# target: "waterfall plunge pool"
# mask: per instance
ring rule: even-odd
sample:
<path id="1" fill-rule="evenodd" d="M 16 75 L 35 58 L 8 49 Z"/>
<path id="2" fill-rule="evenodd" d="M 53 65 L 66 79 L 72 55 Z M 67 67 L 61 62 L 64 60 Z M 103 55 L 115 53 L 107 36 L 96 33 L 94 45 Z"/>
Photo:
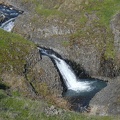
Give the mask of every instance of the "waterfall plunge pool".
<path id="1" fill-rule="evenodd" d="M 63 93 L 63 97 L 69 101 L 71 105 L 71 109 L 77 111 L 82 112 L 86 110 L 89 108 L 89 104 L 90 100 L 94 97 L 96 93 L 103 89 L 103 88 L 107 86 L 107 82 L 106 82 L 102 80 L 91 78 L 80 79 L 76 74 L 72 68 L 73 67 L 69 65 L 66 60 L 62 58 L 59 54 L 51 49 L 46 48 L 42 47 L 38 47 L 39 52 L 42 59 L 42 55 L 46 56 L 50 58 L 57 68 L 59 72 L 59 73 L 62 78 L 63 83 L 66 89 Z"/>

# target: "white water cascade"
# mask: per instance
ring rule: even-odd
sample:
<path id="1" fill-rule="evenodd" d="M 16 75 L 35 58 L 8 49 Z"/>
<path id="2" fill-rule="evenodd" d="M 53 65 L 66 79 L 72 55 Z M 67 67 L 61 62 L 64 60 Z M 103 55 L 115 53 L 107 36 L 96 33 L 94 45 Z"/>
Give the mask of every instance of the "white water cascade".
<path id="1" fill-rule="evenodd" d="M 8 6 L 3 4 L 0 4 L 0 28 L 4 30 L 9 32 L 13 29 L 15 20 L 19 15 L 23 13 L 24 12 L 17 9 L 12 6 Z"/>
<path id="2" fill-rule="evenodd" d="M 50 56 L 54 58 L 52 59 L 54 59 L 57 66 L 61 74 L 68 89 L 76 91 L 80 92 L 78 91 L 89 91 L 93 90 L 93 87 L 91 87 L 91 83 L 92 85 L 94 81 L 88 81 L 90 82 L 86 81 L 78 81 L 78 79 L 75 74 L 71 67 L 63 60 L 59 58 L 54 55 L 52 55 Z"/>
<path id="3" fill-rule="evenodd" d="M 51 49 L 43 48 L 45 47 L 39 47 L 38 45 L 38 49 L 40 54 L 40 56 L 42 60 L 42 55 L 48 56 L 53 62 L 59 71 L 63 79 L 63 81 L 67 88 L 67 90 L 63 92 L 63 96 L 68 98 L 69 99 L 71 104 L 72 104 L 71 108 L 77 111 L 82 111 L 86 110 L 86 109 L 89 105 L 90 100 L 94 97 L 94 95 L 102 89 L 107 86 L 107 83 L 105 81 L 97 79 L 92 78 L 84 79 L 79 79 L 74 72 L 72 68 L 69 64 L 67 64 L 66 60 L 65 60 L 57 53 Z"/>
<path id="4" fill-rule="evenodd" d="M 72 90 L 78 92 L 87 92 L 91 91 L 95 88 L 94 84 L 96 83 L 96 80 L 92 81 L 87 81 L 87 80 L 85 81 L 79 80 L 76 76 L 74 72 L 70 66 L 64 61 L 66 60 L 61 59 L 63 58 L 57 57 L 58 56 L 49 50 L 44 49 L 40 48 L 38 48 L 41 54 L 44 55 L 48 56 L 49 57 L 53 60 L 54 60 L 54 61 L 56 65 L 59 70 L 59 71 L 63 78 L 65 84 L 68 90 Z"/>
<path id="5" fill-rule="evenodd" d="M 15 18 L 11 18 L 11 19 L 3 23 L 0 27 L 1 28 L 6 31 L 9 32 L 11 32 L 12 28 L 13 30 Z"/>

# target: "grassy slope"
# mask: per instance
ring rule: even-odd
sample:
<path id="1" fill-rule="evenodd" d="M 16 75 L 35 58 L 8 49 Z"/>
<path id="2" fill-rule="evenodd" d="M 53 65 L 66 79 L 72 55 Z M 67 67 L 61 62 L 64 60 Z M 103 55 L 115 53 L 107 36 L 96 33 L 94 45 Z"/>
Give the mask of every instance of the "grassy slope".
<path id="1" fill-rule="evenodd" d="M 45 112 L 44 113 L 44 109 L 46 105 L 46 104 L 39 100 L 40 101 L 32 100 L 18 96 L 13 96 L 11 97 L 6 94 L 3 90 L 0 90 L 0 120 L 118 120 L 118 118 L 109 117 L 90 116 L 87 116 L 72 112 L 67 111 L 64 113 L 60 115 L 47 116 Z"/>
<path id="2" fill-rule="evenodd" d="M 18 35 L 11 33 L 6 32 L 2 30 L 0 30 L 0 73 L 7 71 L 9 71 L 13 72 L 13 71 L 18 74 L 21 74 L 23 72 L 23 68 L 25 63 L 25 59 L 26 55 L 28 55 L 29 52 L 35 47 L 33 43 L 24 39 L 24 38 Z"/>

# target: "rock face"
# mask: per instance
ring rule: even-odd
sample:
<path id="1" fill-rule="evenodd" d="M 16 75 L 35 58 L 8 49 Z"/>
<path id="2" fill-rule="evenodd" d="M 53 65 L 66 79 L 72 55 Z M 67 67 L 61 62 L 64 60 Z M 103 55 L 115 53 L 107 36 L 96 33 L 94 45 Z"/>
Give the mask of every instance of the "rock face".
<path id="1" fill-rule="evenodd" d="M 62 87 L 59 75 L 58 74 L 58 73 L 54 67 L 54 66 L 50 59 L 44 58 L 40 59 L 40 55 L 38 51 L 39 50 L 36 50 L 32 52 L 29 56 L 28 58 L 27 56 L 27 62 L 25 66 L 25 73 L 24 73 L 27 80 L 33 85 L 35 89 L 38 94 L 42 94 L 45 98 L 45 96 L 53 95 L 58 96 L 60 97 L 62 93 Z M 47 68 L 49 67 L 50 69 Z"/>
<path id="2" fill-rule="evenodd" d="M 96 95 L 92 100 L 90 104 L 92 108 L 92 110 L 91 114 L 107 115 L 109 114 L 112 115 L 119 115 L 120 113 L 120 77 L 117 78 L 108 83 L 108 86 L 101 91 L 97 94 Z"/>
<path id="3" fill-rule="evenodd" d="M 85 69 L 89 74 L 94 76 L 99 74 L 100 64 L 100 56 L 97 55 L 100 54 L 98 50 L 97 52 L 97 49 L 92 45 L 90 46 L 85 46 L 77 47 L 77 46 L 73 48 L 71 52 L 70 53 L 70 58 L 74 60 L 75 59 L 76 59 L 75 61 L 80 64 L 84 69 L 85 67 Z M 74 57 L 73 55 L 74 53 Z M 89 66 L 88 64 L 89 62 Z"/>
<path id="4" fill-rule="evenodd" d="M 85 35 L 85 38 L 84 36 L 80 38 L 80 37 L 75 38 L 75 39 L 70 37 L 70 35 L 76 33 L 79 25 L 76 24 L 78 24 L 74 19 L 65 17 L 61 18 L 61 16 L 51 15 L 47 16 L 40 15 L 36 12 L 34 10 L 37 7 L 33 4 L 32 6 L 28 1 L 28 3 L 17 2 L 19 3 L 16 3 L 20 8 L 24 10 L 24 14 L 17 19 L 13 31 L 20 34 L 26 38 L 42 46 L 53 48 L 53 49 L 58 51 L 61 55 L 66 57 L 78 63 L 92 76 L 103 76 L 107 77 L 110 76 L 114 77 L 119 75 L 119 63 L 115 62 L 119 60 L 113 59 L 114 55 L 113 54 L 111 59 L 111 55 L 114 50 L 109 52 L 105 52 L 107 48 L 106 42 L 103 38 L 107 36 L 107 31 L 103 28 L 95 27 L 93 22 L 99 20 L 95 13 L 89 14 L 85 14 L 86 19 L 88 20 L 83 28 L 81 28 Z M 60 4 L 59 10 L 61 11 L 62 7 L 65 6 L 68 1 L 64 2 L 61 6 Z M 30 4 L 30 8 L 33 7 L 34 9 L 27 9 L 27 6 Z M 108 57 L 110 53 L 110 58 L 105 58 L 107 55 Z M 116 58 L 119 58 L 119 51 Z M 74 4 L 76 5 L 76 1 L 75 4 L 74 2 L 70 4 Z M 88 31 L 88 29 L 90 29 L 93 31 Z M 91 37 L 93 34 L 93 38 Z M 30 10 L 31 12 L 28 11 Z M 99 35 L 102 34 L 101 36 Z"/>
<path id="5" fill-rule="evenodd" d="M 91 113 L 95 114 L 106 115 L 111 114 L 115 115 L 119 115 L 120 113 L 120 77 L 116 77 L 118 78 L 115 78 L 111 80 L 110 81 L 107 87 L 96 95 L 92 100 L 90 104 L 91 104 L 92 107 L 93 105 L 92 111 Z M 120 63 L 120 13 L 119 13 L 114 16 L 113 17 L 111 21 L 111 28 L 113 32 L 114 36 L 114 46 L 116 51 L 116 55 L 115 59 L 116 63 L 116 67 L 118 67 L 119 69 Z M 110 65 L 110 62 L 109 63 Z M 114 67 L 113 68 L 114 70 Z M 110 71 L 110 68 L 109 69 Z"/>
<path id="6" fill-rule="evenodd" d="M 4 84 L 7 84 L 10 88 L 11 93 L 13 90 L 13 94 L 15 91 L 16 93 L 19 92 L 21 93 L 21 95 L 33 98 L 37 97 L 36 96 L 35 92 L 32 87 L 29 83 L 30 82 L 26 81 L 26 78 L 25 80 L 24 76 L 17 75 L 13 73 L 4 73 L 4 75 L 3 73 L 1 77 L 2 79 Z"/>
<path id="7" fill-rule="evenodd" d="M 120 53 L 119 55 L 120 49 L 120 21 L 119 23 L 120 14 L 115 15 L 111 21 L 111 28 L 112 32 L 108 32 L 106 28 L 98 22 L 101 19 L 97 16 L 96 11 L 91 12 L 93 13 L 86 12 L 82 16 L 82 10 L 84 10 L 86 6 L 90 4 L 88 0 L 82 1 L 84 0 L 71 0 L 59 1 L 59 0 L 51 2 L 48 0 L 40 2 L 41 4 L 37 6 L 35 2 L 35 4 L 31 1 L 24 0 L 20 1 L 12 0 L 4 0 L 3 2 L 10 4 L 19 8 L 24 11 L 23 15 L 18 17 L 15 24 L 13 31 L 21 35 L 39 45 L 54 49 L 56 51 L 64 57 L 76 62 L 76 63 L 81 65 L 88 74 L 97 78 L 102 78 L 109 81 L 108 86 L 103 90 L 97 94 L 91 101 L 91 105 L 93 108 L 91 114 L 107 115 L 110 114 L 119 114 L 120 110 L 119 96 L 120 90 L 119 86 L 120 80 L 119 82 L 120 70 Z M 49 59 L 45 57 L 41 60 L 34 60 L 39 58 L 39 53 L 36 51 L 34 51 L 27 60 L 25 68 L 25 75 L 26 79 L 30 82 L 33 88 L 35 88 L 36 93 L 39 94 L 43 93 L 44 96 L 48 96 L 53 94 L 56 96 L 61 96 L 62 89 L 59 75 L 53 64 Z M 85 6 L 82 6 L 84 2 Z M 81 23 L 78 21 L 81 20 Z"/>
<path id="8" fill-rule="evenodd" d="M 120 63 L 120 13 L 116 14 L 114 17 L 113 15 L 113 19 L 111 21 L 111 28 L 113 32 L 114 36 L 114 44 L 116 52 L 116 61 L 119 67 Z"/>

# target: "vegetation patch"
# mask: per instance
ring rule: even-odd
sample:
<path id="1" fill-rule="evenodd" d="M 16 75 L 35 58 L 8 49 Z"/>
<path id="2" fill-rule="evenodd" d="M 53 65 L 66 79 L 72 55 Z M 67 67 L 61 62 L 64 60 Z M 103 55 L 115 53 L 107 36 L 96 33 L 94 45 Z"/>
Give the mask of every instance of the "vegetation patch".
<path id="1" fill-rule="evenodd" d="M 35 100 L 31 100 L 27 98 L 21 97 L 11 96 L 11 97 L 7 95 L 5 91 L 1 90 L 0 91 L 0 119 L 3 120 L 25 120 L 29 119 L 30 120 L 118 120 L 120 119 L 116 117 L 112 117 L 104 116 L 106 117 L 94 116 L 89 116 L 78 113 L 67 111 L 63 112 L 62 114 L 54 115 L 49 115 L 49 117 L 45 111 L 45 109 L 48 105 L 44 102 L 40 100 L 39 101 Z M 2 96 L 2 100 L 1 98 Z"/>
<path id="2" fill-rule="evenodd" d="M 120 1 L 118 0 L 101 0 L 103 1 L 97 0 L 91 0 L 88 2 L 90 3 L 86 5 L 85 3 L 84 8 L 83 12 L 84 11 L 89 13 L 96 12 L 100 20 L 101 25 L 102 24 L 109 29 L 110 21 L 113 15 L 117 13 L 119 10 L 120 12 Z"/>
<path id="3" fill-rule="evenodd" d="M 1 30 L 0 31 L 0 73 L 7 71 L 14 71 L 16 73 L 21 74 L 23 72 L 25 61 L 26 63 L 25 59 L 28 54 L 34 47 L 35 49 L 35 45 L 31 42 L 16 34 L 5 32 L 7 31 Z"/>
<path id="4" fill-rule="evenodd" d="M 56 9 L 47 9 L 42 6 L 44 5 L 39 5 L 41 4 L 37 5 L 35 10 L 36 10 L 37 13 L 46 17 L 53 15 L 62 16 L 64 16 L 64 14 Z"/>
<path id="5" fill-rule="evenodd" d="M 69 41 L 63 41 L 62 44 L 62 46 L 67 47 L 70 45 Z"/>
<path id="6" fill-rule="evenodd" d="M 11 97 L 7 96 L 5 92 L 2 92 L 2 94 L 0 89 L 0 96 L 2 95 L 3 97 L 3 95 L 7 97 L 4 97 L 4 98 L 0 100 L 0 110 L 1 108 L 0 114 L 0 118 L 6 120 L 23 120 L 27 119 L 31 120 L 35 119 L 36 120 L 39 118 L 40 119 L 43 115 L 42 110 L 43 112 L 43 105 L 45 108 L 45 103 L 41 101 L 36 101 L 24 98 L 20 97 L 22 98 L 13 96 Z"/>
<path id="7" fill-rule="evenodd" d="M 101 52 L 105 51 L 104 54 L 104 58 L 107 59 L 114 59 L 115 55 L 114 42 L 114 37 L 110 28 L 110 21 L 115 14 L 120 11 L 120 1 L 118 0 L 90 0 L 86 5 L 86 3 L 84 0 L 81 5 L 84 6 L 80 8 L 81 14 L 80 20 L 77 22 L 78 26 L 77 27 L 77 31 L 73 34 L 71 36 L 71 45 L 75 45 L 75 44 L 79 46 L 83 45 L 83 44 L 87 46 L 92 45 L 93 45 Z"/>

